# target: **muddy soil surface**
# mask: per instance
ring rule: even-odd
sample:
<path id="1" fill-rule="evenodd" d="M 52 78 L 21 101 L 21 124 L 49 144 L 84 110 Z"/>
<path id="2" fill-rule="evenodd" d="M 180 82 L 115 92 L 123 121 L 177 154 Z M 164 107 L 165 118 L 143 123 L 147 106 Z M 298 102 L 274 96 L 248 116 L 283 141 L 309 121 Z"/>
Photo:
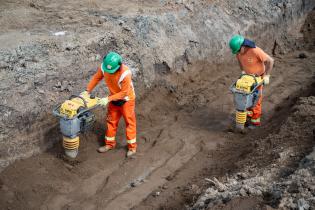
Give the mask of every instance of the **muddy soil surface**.
<path id="1" fill-rule="evenodd" d="M 119 144 L 115 150 L 105 154 L 98 154 L 96 150 L 103 138 L 104 129 L 102 123 L 105 110 L 98 110 L 99 122 L 93 131 L 81 137 L 80 155 L 76 161 L 69 161 L 63 157 L 61 148 L 59 143 L 51 150 L 43 154 L 24 160 L 19 161 L 6 169 L 0 176 L 1 181 L 0 202 L 2 207 L 10 209 L 126 209 L 132 208 L 137 209 L 157 208 L 161 206 L 173 208 L 183 208 L 184 205 L 197 199 L 198 192 L 191 198 L 191 192 L 200 190 L 196 184 L 187 189 L 187 183 L 194 183 L 205 174 L 219 176 L 237 169 L 237 160 L 245 158 L 253 147 L 250 140 L 256 136 L 262 136 L 266 135 L 265 131 L 272 132 L 280 127 L 269 121 L 271 115 L 276 119 L 288 116 L 287 107 L 300 93 L 308 90 L 313 80 L 315 53 L 308 52 L 308 57 L 302 60 L 298 58 L 299 52 L 277 59 L 271 85 L 265 88 L 265 98 L 264 109 L 265 117 L 263 121 L 266 126 L 259 131 L 244 136 L 227 132 L 227 128 L 232 123 L 233 111 L 232 97 L 228 90 L 231 78 L 237 76 L 239 69 L 226 66 L 219 66 L 209 71 L 210 66 L 206 63 L 200 63 L 190 67 L 198 69 L 199 74 L 171 75 L 173 81 L 176 86 L 157 87 L 151 92 L 137 106 L 139 133 L 138 139 L 139 145 L 139 150 L 136 156 L 130 160 L 125 158 L 126 147 L 122 128 L 118 136 Z M 57 128 L 53 128 L 50 134 L 56 138 L 61 138 Z"/>
<path id="2" fill-rule="evenodd" d="M 205 147 L 196 155 L 183 167 L 176 171 L 167 183 L 157 189 L 139 205 L 133 209 L 180 209 L 193 206 L 204 192 L 213 184 L 206 179 L 212 179 L 215 177 L 221 180 L 225 180 L 229 177 L 238 177 L 238 181 L 243 182 L 238 176 L 257 176 L 265 171 L 274 176 L 273 182 L 293 172 L 298 166 L 301 159 L 311 151 L 314 144 L 313 138 L 314 120 L 311 113 L 309 118 L 305 118 L 303 114 L 308 115 L 304 110 L 300 116 L 293 119 L 287 120 L 297 109 L 293 107 L 299 96 L 305 96 L 314 95 L 314 84 L 310 83 L 306 86 L 302 87 L 298 87 L 292 92 L 285 96 L 281 94 L 293 87 L 293 83 L 289 82 L 284 89 L 278 87 L 279 95 L 275 95 L 276 90 L 271 93 L 266 86 L 264 110 L 265 117 L 269 112 L 273 113 L 271 118 L 264 117 L 264 124 L 262 128 L 243 135 L 230 132 L 227 128 L 223 134 L 225 141 L 219 144 L 215 150 Z M 229 202 L 230 198 L 224 201 L 227 204 L 221 204 L 217 206 L 212 206 L 208 209 L 265 209 L 269 203 L 265 201 L 263 197 L 253 194 L 249 197 L 236 198 Z M 276 72 L 281 66 L 287 70 L 297 69 L 297 65 L 302 64 L 300 59 L 291 57 L 278 61 Z M 279 167 L 282 170 L 277 172 L 265 169 L 271 166 L 275 168 Z M 310 60 L 302 65 L 311 66 L 315 65 L 314 61 Z M 283 102 L 274 104 L 271 101 L 276 98 Z M 310 73 L 309 78 L 314 78 L 314 72 Z M 208 198 L 208 202 L 213 201 Z M 205 205 L 201 210 L 209 205 Z M 278 75 L 275 71 L 274 74 Z"/>
<path id="3" fill-rule="evenodd" d="M 122 122 L 117 139 L 119 143 L 116 149 L 105 154 L 97 154 L 96 149 L 103 143 L 104 133 L 104 120 L 105 110 L 97 110 L 98 122 L 92 131 L 81 136 L 80 156 L 75 160 L 69 160 L 64 157 L 60 142 L 61 137 L 57 126 L 49 124 L 54 120 L 47 120 L 36 128 L 51 129 L 44 134 L 46 143 L 57 142 L 53 148 L 42 154 L 24 160 L 20 160 L 6 168 L 0 175 L 0 206 L 4 209 L 153 209 L 161 208 L 170 209 L 180 209 L 194 204 L 208 185 L 204 178 L 218 177 L 224 179 L 225 175 L 242 170 L 243 165 L 259 162 L 259 167 L 264 167 L 274 160 L 273 153 L 266 153 L 256 148 L 267 149 L 268 144 L 259 144 L 255 139 L 264 139 L 270 133 L 277 133 L 291 111 L 291 106 L 298 96 L 306 94 L 313 88 L 315 59 L 314 51 L 303 52 L 297 51 L 285 55 L 275 46 L 274 51 L 277 55 L 275 68 L 271 78 L 271 84 L 265 88 L 263 128 L 245 135 L 232 133 L 228 129 L 234 119 L 232 97 L 228 89 L 233 80 L 239 76 L 239 70 L 235 62 L 222 65 L 213 65 L 213 62 L 195 62 L 186 66 L 189 71 L 180 74 L 170 70 L 163 60 L 157 63 L 157 68 L 167 71 L 157 72 L 163 80 L 157 81 L 151 91 L 144 91 L 142 98 L 137 104 L 138 136 L 139 149 L 137 155 L 130 159 L 125 159 L 126 147 Z M 265 205 L 261 198 L 235 198 L 226 206 L 214 208 L 227 208 L 237 206 L 242 209 Z M 42 5 L 34 1 L 27 3 L 35 14 L 48 12 L 56 20 L 56 4 L 43 1 Z M 296 146 L 298 161 L 308 150 L 310 142 L 306 140 Z M 159 9 L 155 1 L 143 1 L 141 5 L 151 12 L 153 7 Z M 304 42 L 311 46 L 313 33 L 310 34 Z M 283 147 L 290 147 L 297 142 L 293 138 Z M 67 27 L 74 26 L 70 17 L 65 20 Z M 34 24 L 25 18 L 25 30 Z M 96 7 L 101 6 L 99 1 L 88 1 Z M 70 2 L 65 1 L 63 11 L 67 11 Z M 10 2 L 5 1 L 4 8 L 10 7 Z M 131 13 L 137 12 L 134 7 L 129 9 Z M 73 13 L 80 12 L 80 4 Z M 130 1 L 124 1 L 127 10 Z M 82 21 L 88 21 L 82 16 L 77 17 L 82 17 Z M 28 17 L 27 13 L 19 13 Z M 54 31 L 61 30 L 57 27 Z M 15 20 L 13 14 L 11 20 Z"/>
<path id="4" fill-rule="evenodd" d="M 264 110 L 264 124 L 262 128 L 243 135 L 229 132 L 224 133 L 225 143 L 219 144 L 215 150 L 209 150 L 205 147 L 180 169 L 170 177 L 168 182 L 151 193 L 151 195 L 133 209 L 181 209 L 185 208 L 200 209 L 271 209 L 275 208 L 286 209 L 314 209 L 315 205 L 312 199 L 314 195 L 313 186 L 314 151 L 308 155 L 314 148 L 315 131 L 314 104 L 315 87 L 313 70 L 315 63 L 309 55 L 314 56 L 314 30 L 315 10 L 308 16 L 301 30 L 304 34 L 303 38 L 298 46 L 311 51 L 309 52 L 299 52 L 283 57 L 276 58 L 276 62 L 272 87 L 265 87 Z M 289 74 L 297 76 L 308 67 L 310 71 L 304 75 L 311 81 L 308 85 L 294 88 L 296 82 L 302 78 L 296 78 L 295 82 L 291 81 Z M 225 190 L 221 191 L 212 182 L 217 178 L 223 183 Z M 256 186 L 264 186 L 264 192 L 257 190 Z M 306 57 L 310 59 L 304 61 Z"/>
<path id="5" fill-rule="evenodd" d="M 58 139 L 51 135 L 58 122 L 50 113 L 53 107 L 73 94 L 83 91 L 87 82 L 104 54 L 113 49 L 122 54 L 124 61 L 132 70 L 138 101 L 142 100 L 157 84 L 171 91 L 177 90 L 178 101 L 172 103 L 182 106 L 192 100 L 203 105 L 213 101 L 218 107 L 221 103 L 215 88 L 197 90 L 198 82 L 193 82 L 200 68 L 191 68 L 191 65 L 198 66 L 198 62 L 206 60 L 209 66 L 208 71 L 214 71 L 205 82 L 220 89 L 231 83 L 236 74 L 225 76 L 221 72 L 223 67 L 216 64 L 230 64 L 234 58 L 226 46 L 231 34 L 240 33 L 248 36 L 253 39 L 268 52 L 287 53 L 292 50 L 292 46 L 296 47 L 295 42 L 288 46 L 284 45 L 294 32 L 299 30 L 299 22 L 304 20 L 306 14 L 313 9 L 315 2 L 311 0 L 300 1 L 290 0 L 274 0 L 270 1 L 252 0 L 152 0 L 146 1 L 126 0 L 116 1 L 86 0 L 78 2 L 71 0 L 58 1 L 38 0 L 2 0 L 0 6 L 0 99 L 0 110 L 2 114 L 0 120 L 0 171 L 17 159 L 26 158 L 51 148 Z M 192 88 L 183 90 L 178 88 L 178 78 L 185 79 L 185 76 L 175 76 L 183 73 L 194 77 L 187 83 L 193 83 Z M 95 89 L 97 95 L 105 96 L 106 90 L 102 85 Z M 214 93 L 203 93 L 191 99 L 189 95 L 196 91 L 209 91 Z M 185 72 L 197 70 L 197 72 L 186 74 Z M 212 79 L 223 77 L 220 81 Z M 210 111 L 211 115 L 219 111 Z"/>

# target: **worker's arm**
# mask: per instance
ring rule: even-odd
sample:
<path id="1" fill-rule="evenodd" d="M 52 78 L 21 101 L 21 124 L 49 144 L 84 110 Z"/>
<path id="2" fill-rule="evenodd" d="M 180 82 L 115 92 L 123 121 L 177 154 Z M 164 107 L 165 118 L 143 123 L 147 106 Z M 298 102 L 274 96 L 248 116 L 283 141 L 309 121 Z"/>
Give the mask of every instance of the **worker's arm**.
<path id="1" fill-rule="evenodd" d="M 242 72 L 243 75 L 245 73 L 242 65 L 239 58 L 239 55 L 236 55 L 237 60 L 239 65 Z"/>
<path id="2" fill-rule="evenodd" d="M 270 75 L 271 72 L 273 68 L 274 63 L 274 59 L 272 58 L 268 55 L 266 61 L 264 62 L 265 66 L 265 73 L 266 75 Z"/>
<path id="3" fill-rule="evenodd" d="M 260 48 L 259 47 L 255 47 L 257 48 L 254 48 L 254 51 L 256 55 L 261 61 L 262 62 L 264 63 L 265 67 L 265 71 L 264 75 L 270 75 L 271 71 L 273 67 L 274 61 L 275 60 L 271 57 Z"/>
<path id="4" fill-rule="evenodd" d="M 101 68 L 98 68 L 97 72 L 95 73 L 87 86 L 86 90 L 90 93 L 91 93 L 91 92 L 99 82 L 100 81 L 102 80 L 104 76 L 102 71 Z"/>
<path id="5" fill-rule="evenodd" d="M 239 65 L 241 70 L 243 71 L 243 67 L 240 61 L 238 60 Z"/>
<path id="6" fill-rule="evenodd" d="M 243 67 L 240 61 L 238 60 L 239 65 L 241 70 L 241 74 L 246 74 L 246 72 L 245 72 Z"/>
<path id="7" fill-rule="evenodd" d="M 274 59 L 269 56 L 270 55 L 264 54 L 263 56 L 263 60 L 265 67 L 265 72 L 263 77 L 264 81 L 265 86 L 266 85 L 269 85 L 270 81 L 270 74 L 272 70 L 274 63 Z"/>
<path id="8" fill-rule="evenodd" d="M 127 75 L 121 83 L 121 91 L 113 95 L 109 96 L 109 101 L 114 101 L 121 100 L 125 99 L 129 94 L 131 90 L 132 92 L 132 85 L 131 74 L 130 74 L 128 75 Z"/>

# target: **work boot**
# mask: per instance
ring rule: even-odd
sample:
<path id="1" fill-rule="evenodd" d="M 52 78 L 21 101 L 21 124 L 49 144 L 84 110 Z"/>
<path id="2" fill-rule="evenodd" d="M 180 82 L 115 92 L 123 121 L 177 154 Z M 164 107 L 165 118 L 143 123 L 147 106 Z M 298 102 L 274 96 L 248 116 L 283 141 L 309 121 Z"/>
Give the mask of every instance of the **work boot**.
<path id="1" fill-rule="evenodd" d="M 107 146 L 103 146 L 99 147 L 97 151 L 100 153 L 104 153 L 108 151 L 114 149 L 110 147 L 106 145 Z"/>
<path id="2" fill-rule="evenodd" d="M 260 127 L 260 125 L 258 125 L 250 124 L 248 127 L 248 129 L 252 130 L 256 129 Z"/>
<path id="3" fill-rule="evenodd" d="M 134 156 L 132 155 L 136 154 L 136 150 L 128 150 L 127 155 L 125 156 L 129 157 Z"/>

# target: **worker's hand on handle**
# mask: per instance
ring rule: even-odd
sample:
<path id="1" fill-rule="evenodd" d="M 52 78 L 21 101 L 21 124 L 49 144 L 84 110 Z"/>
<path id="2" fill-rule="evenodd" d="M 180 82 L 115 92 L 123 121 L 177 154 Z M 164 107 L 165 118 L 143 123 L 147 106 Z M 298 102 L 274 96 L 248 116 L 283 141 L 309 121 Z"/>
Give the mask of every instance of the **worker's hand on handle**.
<path id="1" fill-rule="evenodd" d="M 264 75 L 263 80 L 264 78 L 264 85 L 269 85 L 270 81 L 270 75 Z"/>
<path id="2" fill-rule="evenodd" d="M 90 96 L 90 93 L 88 91 L 84 91 L 80 93 L 80 96 L 86 96 L 84 95 L 89 96 Z"/>
<path id="3" fill-rule="evenodd" d="M 99 99 L 98 104 L 102 106 L 106 106 L 109 102 L 109 101 L 108 97 L 104 97 L 104 98 Z"/>

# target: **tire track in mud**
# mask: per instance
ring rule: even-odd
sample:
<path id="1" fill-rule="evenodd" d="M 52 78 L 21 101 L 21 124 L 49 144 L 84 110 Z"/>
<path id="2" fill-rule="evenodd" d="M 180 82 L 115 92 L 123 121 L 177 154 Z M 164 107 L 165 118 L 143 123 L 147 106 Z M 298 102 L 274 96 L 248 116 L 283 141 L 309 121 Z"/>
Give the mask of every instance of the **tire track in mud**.
<path id="1" fill-rule="evenodd" d="M 85 201 L 90 200 L 92 196 L 104 193 L 104 188 L 105 190 L 107 185 L 112 179 L 115 174 L 119 174 L 119 171 L 127 164 L 134 160 L 124 159 L 119 165 L 114 167 L 110 169 L 109 174 L 108 175 L 108 170 L 102 171 L 91 177 L 87 179 L 83 180 L 79 187 L 78 187 L 68 194 L 58 195 L 54 198 L 50 198 L 44 203 L 48 203 L 47 208 L 58 208 L 76 206 L 77 201 L 80 201 L 80 203 L 85 203 Z M 158 131 L 155 140 L 152 144 L 159 145 L 163 144 L 166 138 L 165 137 L 162 141 L 158 141 L 161 136 L 167 136 L 169 133 L 163 133 L 166 127 L 158 128 L 160 127 L 151 129 L 146 132 L 153 132 L 153 130 Z M 118 194 L 122 193 L 130 188 L 130 182 L 126 186 L 122 186 L 122 190 L 118 190 Z M 151 167 L 153 172 L 157 167 L 163 166 L 163 161 L 155 167 Z M 172 158 L 176 154 L 170 154 L 171 156 L 164 161 L 166 161 Z M 110 200 L 117 195 L 112 193 Z M 145 152 L 150 149 L 146 147 Z"/>
<path id="2" fill-rule="evenodd" d="M 159 132 L 158 136 L 173 136 L 172 134 L 186 127 L 186 132 L 182 133 L 181 136 L 177 136 L 182 146 L 174 153 L 168 158 L 157 167 L 149 173 L 147 177 L 147 181 L 143 183 L 135 188 L 130 188 L 118 196 L 109 201 L 109 205 L 106 205 L 108 202 L 101 197 L 99 199 L 104 203 L 97 206 L 108 209 L 128 209 L 140 202 L 148 196 L 155 189 L 159 186 L 167 182 L 167 177 L 171 176 L 174 173 L 199 152 L 200 152 L 201 148 L 200 144 L 204 142 L 206 137 L 212 136 L 215 141 L 210 142 L 210 147 L 215 148 L 218 141 L 223 142 L 222 138 L 219 137 L 206 130 L 206 134 L 199 129 L 197 131 L 194 127 L 182 126 L 186 123 L 189 122 L 190 116 L 188 115 L 182 124 L 175 125 L 175 128 L 172 126 L 165 130 L 175 132 L 168 132 L 164 135 L 162 135 L 163 131 Z M 163 138 L 163 140 L 158 142 L 158 145 L 160 145 L 167 141 L 167 138 Z M 175 144 L 178 145 L 179 141 Z M 175 116 L 170 116 L 171 118 Z"/>
<path id="3" fill-rule="evenodd" d="M 147 182 L 147 180 L 151 178 L 153 174 L 162 169 L 180 152 L 184 149 L 186 143 L 181 139 L 181 144 L 180 146 L 175 153 L 171 157 L 167 159 L 156 167 L 152 168 L 150 168 L 145 174 L 147 175 L 143 176 L 138 176 L 140 177 L 135 180 L 144 180 Z M 123 198 L 122 202 L 117 202 L 116 201 L 118 197 L 123 196 L 123 194 L 128 193 L 133 193 L 132 186 L 127 186 L 127 187 L 107 201 L 107 203 L 109 203 L 107 207 L 106 205 L 106 209 L 116 209 L 114 208 L 125 209 L 123 208 L 129 209 L 130 207 L 128 202 L 126 205 Z M 120 205 L 119 207 L 116 207 L 117 203 L 121 204 Z M 142 185 L 146 184 L 145 183 L 145 182 L 141 184 Z M 104 206 L 99 204 L 98 206 Z"/>
<path id="4" fill-rule="evenodd" d="M 151 172 L 147 179 L 149 183 L 145 183 L 141 185 L 135 189 L 129 192 L 123 193 L 111 200 L 105 209 L 130 209 L 135 205 L 139 203 L 144 199 L 155 189 L 167 181 L 165 178 L 175 172 L 178 168 L 182 166 L 188 161 L 196 154 L 201 150 L 194 148 L 192 144 L 187 144 L 182 140 L 182 147 L 177 151 L 175 155 L 171 158 L 165 161 L 161 166 L 156 168 L 155 170 Z M 187 156 L 181 155 L 188 149 L 190 150 L 190 154 Z M 155 182 L 152 184 L 152 180 Z M 132 197 L 129 195 L 132 194 Z"/>
<path id="5" fill-rule="evenodd" d="M 72 192 L 62 195 L 58 195 L 52 198 L 50 198 L 45 202 L 45 206 L 49 209 L 61 209 L 65 207 L 74 206 L 79 205 L 75 203 L 79 200 L 81 204 L 90 199 L 94 196 L 98 194 L 102 194 L 107 185 L 111 179 L 112 176 L 119 172 L 122 167 L 131 160 L 125 159 L 120 163 L 113 169 L 111 169 L 109 175 L 107 170 L 100 172 L 85 180 L 81 183 L 79 187 L 75 188 Z M 149 130 L 152 132 L 152 130 L 159 130 L 155 143 L 161 135 L 165 128 L 157 128 Z M 122 191 L 127 190 L 128 186 L 127 187 L 123 187 Z M 123 192 L 119 192 L 119 194 Z"/>
<path id="6" fill-rule="evenodd" d="M 198 135 L 199 129 L 195 130 L 196 126 L 183 125 L 183 123 L 179 124 L 174 124 L 170 121 L 171 126 L 165 126 L 147 130 L 144 132 L 144 136 L 146 132 L 152 133 L 152 130 L 156 130 L 156 137 L 152 144 L 147 146 L 144 153 L 151 152 L 154 147 L 154 153 L 164 150 L 167 155 L 167 158 L 157 161 L 153 161 L 154 166 L 146 167 L 143 173 L 139 176 L 139 171 L 136 177 L 128 181 L 127 184 L 118 184 L 117 188 L 111 183 L 115 182 L 115 178 L 111 180 L 111 177 L 117 177 L 123 169 L 127 167 L 126 163 L 134 164 L 135 160 L 128 161 L 128 160 L 122 162 L 118 166 L 111 170 L 110 174 L 106 175 L 106 172 L 103 171 L 83 182 L 78 189 L 73 190 L 74 196 L 70 196 L 66 198 L 61 199 L 59 194 L 56 198 L 56 202 L 64 201 L 58 208 L 67 207 L 76 209 L 82 207 L 91 207 L 95 205 L 104 208 L 105 204 L 103 203 L 109 203 L 109 209 L 117 202 L 120 204 L 119 208 L 123 208 L 124 201 L 117 201 L 115 200 L 122 196 L 129 196 L 130 193 L 141 191 L 142 196 L 138 195 L 137 198 L 139 202 L 152 192 L 150 191 L 167 180 L 165 178 L 173 173 L 180 167 L 181 167 L 195 155 L 200 151 L 200 144 L 202 139 Z M 133 181 L 139 179 L 139 177 L 143 180 L 147 179 L 149 180 L 154 179 L 154 181 L 145 182 L 133 189 L 130 185 Z M 187 130 L 179 136 L 175 134 L 177 131 L 183 129 Z M 165 147 L 165 143 L 169 148 L 173 148 L 172 150 L 168 151 L 161 148 Z M 178 119 L 172 113 L 167 119 Z M 57 207 L 54 201 L 50 201 L 50 207 Z M 184 117 L 189 119 L 183 120 L 189 123 L 190 114 Z M 154 174 L 164 174 L 163 178 L 160 177 Z M 104 196 L 109 190 L 111 195 Z M 150 158 L 150 155 L 146 154 L 145 159 Z M 180 140 L 173 141 L 176 136 Z M 157 178 L 160 178 L 159 182 L 155 182 Z M 126 207 L 130 205 L 130 203 L 125 203 Z M 71 198 L 72 202 L 69 202 L 69 197 Z M 109 182 L 111 182 L 110 186 L 107 186 Z M 101 187 L 96 186 L 100 183 Z M 149 190 L 144 192 L 140 190 Z M 185 115 L 185 112 L 180 114 Z M 94 195 L 98 198 L 93 198 Z M 196 139 L 200 139 L 197 142 Z"/>

